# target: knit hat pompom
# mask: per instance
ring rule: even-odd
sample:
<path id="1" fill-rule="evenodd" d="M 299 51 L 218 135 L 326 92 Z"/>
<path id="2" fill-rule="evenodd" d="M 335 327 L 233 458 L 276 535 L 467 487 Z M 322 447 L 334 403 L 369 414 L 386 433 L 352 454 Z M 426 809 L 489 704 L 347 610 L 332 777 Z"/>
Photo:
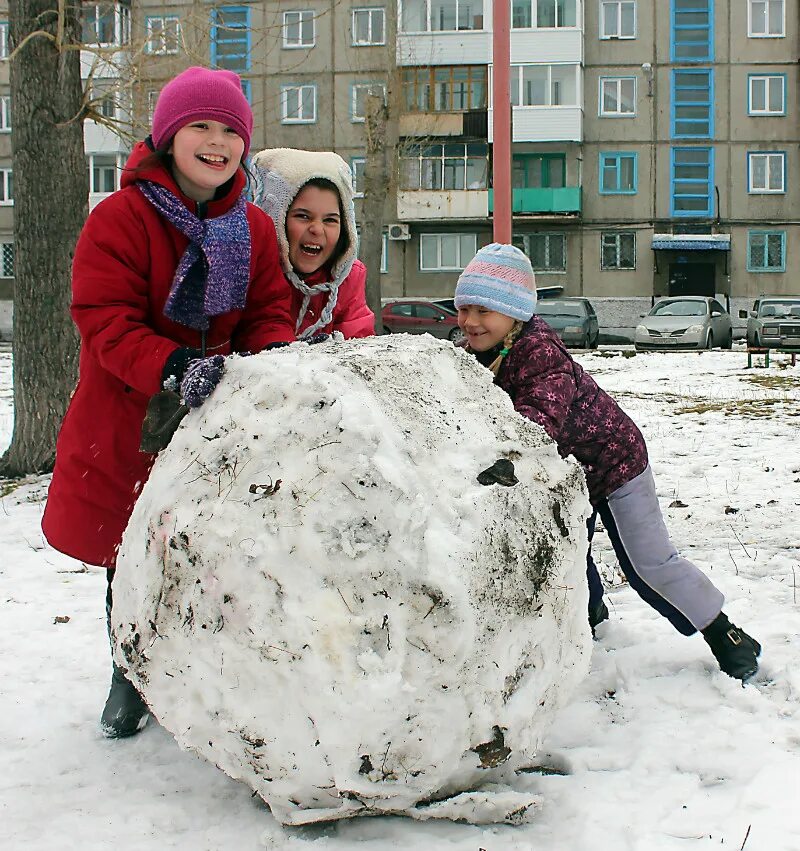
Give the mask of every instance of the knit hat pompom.
<path id="1" fill-rule="evenodd" d="M 218 121 L 232 128 L 244 141 L 243 157 L 248 154 L 253 126 L 253 112 L 242 89 L 240 76 L 230 70 L 214 70 L 195 66 L 189 68 L 171 80 L 160 92 L 154 112 L 151 133 L 154 145 L 158 150 L 167 145 L 179 130 L 191 122 L 204 119 Z"/>
<path id="2" fill-rule="evenodd" d="M 460 276 L 456 288 L 454 301 L 456 308 L 469 305 L 478 305 L 521 321 L 529 321 L 534 314 L 537 300 L 535 278 L 530 261 L 522 251 L 511 245 L 492 243 L 479 249 Z"/>

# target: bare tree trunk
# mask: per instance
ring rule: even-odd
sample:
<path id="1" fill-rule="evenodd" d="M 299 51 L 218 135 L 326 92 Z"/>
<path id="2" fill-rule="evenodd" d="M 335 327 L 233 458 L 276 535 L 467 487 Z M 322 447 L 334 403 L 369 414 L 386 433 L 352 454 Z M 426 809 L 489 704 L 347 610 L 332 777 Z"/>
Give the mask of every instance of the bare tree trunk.
<path id="1" fill-rule="evenodd" d="M 14 222 L 15 264 L 13 366 L 15 420 L 11 446 L 0 462 L 0 475 L 16 476 L 53 469 L 57 433 L 76 381 L 78 338 L 69 314 L 71 263 L 75 245 L 88 210 L 88 175 L 84 152 L 82 119 L 83 101 L 80 71 L 80 5 L 59 0 L 9 0 L 11 48 L 11 101 L 14 184 Z"/>

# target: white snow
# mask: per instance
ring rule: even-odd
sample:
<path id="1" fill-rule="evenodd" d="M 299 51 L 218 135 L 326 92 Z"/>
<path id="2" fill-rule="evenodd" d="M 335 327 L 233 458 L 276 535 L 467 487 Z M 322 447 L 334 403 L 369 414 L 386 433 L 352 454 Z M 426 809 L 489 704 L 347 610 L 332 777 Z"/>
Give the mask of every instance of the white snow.
<path id="1" fill-rule="evenodd" d="M 108 687 L 109 663 L 104 620 L 105 572 L 86 568 L 45 546 L 39 528 L 47 479 L 33 478 L 2 499 L 0 518 L 0 719 L 0 848 L 138 851 L 154 849 L 299 849 L 342 850 L 577 851 L 592 848 L 638 851 L 744 847 L 745 851 L 797 851 L 800 847 L 800 598 L 797 586 L 800 569 L 800 456 L 797 439 L 800 410 L 800 370 L 775 357 L 769 369 L 745 370 L 746 354 L 735 351 L 697 354 L 650 354 L 630 358 L 582 355 L 579 360 L 611 391 L 644 429 L 667 522 L 676 542 L 726 593 L 725 612 L 764 644 L 761 674 L 745 688 L 719 672 L 701 637 L 682 638 L 623 584 L 608 592 L 611 621 L 600 626 L 592 651 L 592 669 L 545 739 L 542 762 L 565 775 L 521 774 L 514 788 L 542 799 L 532 821 L 526 825 L 486 827 L 385 816 L 303 828 L 282 828 L 246 785 L 233 781 L 206 761 L 178 748 L 171 735 L 153 723 L 132 741 L 103 740 L 96 725 Z M 10 354 L 0 351 L 0 446 L 11 438 Z M 610 581 L 617 578 L 608 541 L 600 535 L 595 550 Z"/>

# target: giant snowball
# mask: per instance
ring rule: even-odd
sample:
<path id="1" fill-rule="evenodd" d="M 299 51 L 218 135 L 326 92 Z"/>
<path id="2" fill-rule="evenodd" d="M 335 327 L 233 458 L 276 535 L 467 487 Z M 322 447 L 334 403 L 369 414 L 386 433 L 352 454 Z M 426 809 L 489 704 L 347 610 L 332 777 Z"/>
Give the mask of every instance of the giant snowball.
<path id="1" fill-rule="evenodd" d="M 229 357 L 224 379 L 204 406 L 188 416 L 154 466 L 125 533 L 114 584 L 113 630 L 118 657 L 160 721 L 177 739 L 256 791 L 284 824 L 386 812 L 484 822 L 518 819 L 534 801 L 512 788 L 515 771 L 531 761 L 549 722 L 587 670 L 589 650 L 585 564 L 587 500 L 582 472 L 574 460 L 564 460 L 540 428 L 516 414 L 509 399 L 473 357 L 444 341 L 403 335 L 314 345 L 299 344 L 253 357 Z M 500 483 L 480 484 L 477 476 L 501 458 L 512 461 Z"/>

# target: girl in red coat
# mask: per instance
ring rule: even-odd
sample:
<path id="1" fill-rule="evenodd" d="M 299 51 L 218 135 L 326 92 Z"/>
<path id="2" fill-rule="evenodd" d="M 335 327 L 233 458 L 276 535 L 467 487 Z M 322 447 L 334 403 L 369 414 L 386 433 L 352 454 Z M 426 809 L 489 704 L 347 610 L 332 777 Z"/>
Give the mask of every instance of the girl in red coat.
<path id="1" fill-rule="evenodd" d="M 222 374 L 225 354 L 238 351 L 254 352 L 294 339 L 289 290 L 281 272 L 274 224 L 261 210 L 243 199 L 246 177 L 241 163 L 249 148 L 253 116 L 236 73 L 194 67 L 175 77 L 160 93 L 149 138 L 134 148 L 122 176 L 122 188 L 100 203 L 90 214 L 77 244 L 73 266 L 71 313 L 81 336 L 79 381 L 58 437 L 55 468 L 42 524 L 45 537 L 56 549 L 87 563 L 108 568 L 108 608 L 117 550 L 137 496 L 148 477 L 155 456 L 139 451 L 142 424 L 149 399 L 170 382 L 192 408 L 209 396 Z M 110 694 L 100 723 L 111 738 L 132 735 L 146 724 L 148 710 L 121 670 L 115 666 Z"/>
<path id="2" fill-rule="evenodd" d="M 284 273 L 293 290 L 292 313 L 298 338 L 305 339 L 338 331 L 346 338 L 371 336 L 374 332 L 374 316 L 365 301 L 366 268 L 356 257 L 358 241 L 353 200 L 352 172 L 340 155 L 330 152 L 316 152 L 284 148 L 261 151 L 253 159 L 257 185 L 254 201 L 275 221 Z"/>

